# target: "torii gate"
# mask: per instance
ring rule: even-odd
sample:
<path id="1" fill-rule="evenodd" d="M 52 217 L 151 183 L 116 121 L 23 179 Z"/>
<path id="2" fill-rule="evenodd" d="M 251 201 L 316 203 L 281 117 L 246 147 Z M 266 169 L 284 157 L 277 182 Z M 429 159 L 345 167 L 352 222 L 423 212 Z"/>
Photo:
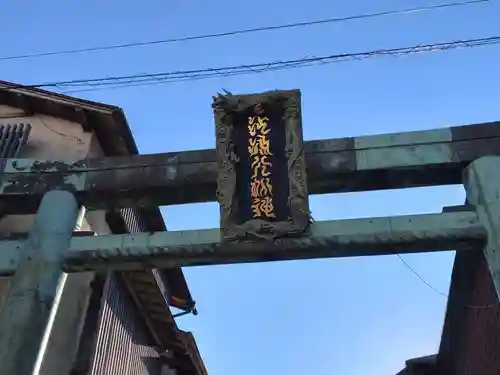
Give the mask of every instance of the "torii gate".
<path id="1" fill-rule="evenodd" d="M 301 259 L 455 250 L 475 250 L 484 248 L 497 291 L 500 285 L 500 122 L 496 122 L 425 131 L 302 142 L 300 107 L 299 91 L 275 91 L 256 95 L 234 96 L 228 94 L 213 98 L 217 133 L 217 149 L 83 160 L 75 163 L 4 158 L 0 202 L 2 214 L 36 214 L 35 223 L 26 241 L 0 241 L 0 275 L 12 276 L 10 289 L 0 316 L 0 373 L 7 375 L 30 375 L 42 340 L 61 272 L 156 268 Z M 314 194 L 455 184 L 465 184 L 469 206 L 457 207 L 445 213 L 317 222 L 309 221 L 308 194 Z M 218 199 L 221 206 L 221 229 L 77 237 L 72 235 L 80 203 L 88 209 L 110 209 L 130 206 L 141 207 L 210 201 Z M 257 190 L 267 182 L 268 189 Z"/>

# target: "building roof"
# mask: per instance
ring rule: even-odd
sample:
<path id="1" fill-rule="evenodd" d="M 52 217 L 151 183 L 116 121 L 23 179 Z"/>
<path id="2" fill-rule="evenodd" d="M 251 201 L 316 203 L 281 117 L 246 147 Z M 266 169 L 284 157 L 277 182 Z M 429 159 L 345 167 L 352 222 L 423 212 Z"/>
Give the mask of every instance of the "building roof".
<path id="1" fill-rule="evenodd" d="M 437 355 L 431 355 L 429 356 L 420 357 L 407 360 L 405 364 L 405 368 L 395 375 L 435 375 L 434 370 L 437 358 Z"/>
<path id="2" fill-rule="evenodd" d="M 25 88 L 17 84 L 4 81 L 0 81 L 0 104 L 16 107 L 24 110 L 26 114 L 40 113 L 80 123 L 85 131 L 94 131 L 97 138 L 106 156 L 129 155 L 138 154 L 138 150 L 123 110 L 116 106 L 91 101 L 72 97 L 48 91 L 34 88 Z M 182 271 L 179 267 L 163 271 L 170 290 L 174 297 L 170 303 L 175 308 L 187 309 L 194 304 Z M 166 231 L 165 223 L 157 206 L 151 209 L 140 209 L 147 224 L 149 231 Z"/>
<path id="3" fill-rule="evenodd" d="M 76 98 L 40 89 L 28 87 L 0 80 L 0 104 L 6 105 L 22 109 L 27 117 L 39 113 L 80 123 L 85 131 L 94 132 L 105 156 L 132 155 L 138 154 L 138 150 L 123 110 L 116 106 Z M 194 362 L 202 361 L 198 353 L 186 353 L 186 345 L 191 346 L 184 342 L 184 336 L 177 326 L 170 310 L 164 308 L 166 298 L 169 305 L 188 311 L 196 312 L 192 298 L 182 271 L 180 267 L 158 271 L 153 270 L 149 271 L 124 272 L 122 275 L 147 321 L 162 350 L 172 349 L 172 345 L 179 348 L 173 351 L 178 353 L 182 358 L 189 354 Z M 165 231 L 166 227 L 158 207 L 139 210 L 141 218 L 145 223 L 145 230 L 154 231 Z M 123 217 L 119 212 L 110 212 L 107 216 L 107 222 L 114 233 L 127 232 Z M 193 369 L 199 367 L 199 363 L 193 363 Z"/>

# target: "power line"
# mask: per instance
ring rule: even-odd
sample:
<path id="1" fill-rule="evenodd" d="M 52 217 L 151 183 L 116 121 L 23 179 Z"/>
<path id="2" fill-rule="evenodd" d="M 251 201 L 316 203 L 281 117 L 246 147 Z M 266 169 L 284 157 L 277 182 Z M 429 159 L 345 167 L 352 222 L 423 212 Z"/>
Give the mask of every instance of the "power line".
<path id="1" fill-rule="evenodd" d="M 500 43 L 500 36 L 495 36 L 486 38 L 472 39 L 422 45 L 423 44 L 407 47 L 401 47 L 389 49 L 381 49 L 363 52 L 336 54 L 318 57 L 310 57 L 291 60 L 260 63 L 212 68 L 208 68 L 192 70 L 175 71 L 159 73 L 146 73 L 130 75 L 100 78 L 80 79 L 47 83 L 36 85 L 31 85 L 31 87 L 53 87 L 62 86 L 102 84 L 114 83 L 118 80 L 129 80 L 133 79 L 150 80 L 156 80 L 168 77 L 176 78 L 207 73 L 222 73 L 261 68 L 270 69 L 290 66 L 295 67 L 306 64 L 313 63 L 326 63 L 333 60 L 346 59 L 357 59 L 381 55 L 402 55 L 414 53 L 437 51 L 442 50 L 463 47 L 471 47 L 489 44 L 495 44 Z"/>
<path id="2" fill-rule="evenodd" d="M 380 12 L 355 15 L 337 18 L 331 18 L 312 21 L 293 23 L 276 25 L 254 28 L 242 29 L 224 32 L 198 35 L 141 42 L 130 43 L 110 45 L 67 50 L 52 51 L 29 54 L 8 56 L 0 57 L 0 61 L 26 59 L 30 58 L 72 54 L 90 52 L 118 49 L 165 44 L 215 38 L 245 34 L 303 27 L 323 24 L 343 22 L 362 19 L 373 18 L 396 15 L 415 13 L 476 4 L 489 2 L 492 0 L 469 0 L 469 1 L 445 3 L 431 6 Z"/>
<path id="3" fill-rule="evenodd" d="M 422 282 L 429 288 L 438 294 L 445 297 L 448 297 L 448 295 L 440 291 L 432 285 L 426 280 L 418 273 L 417 274 L 416 270 L 409 265 L 400 254 L 396 254 L 399 259 L 408 270 L 412 273 Z"/>
<path id="4" fill-rule="evenodd" d="M 398 258 L 407 269 L 412 273 L 423 283 L 429 288 L 438 294 L 444 297 L 448 298 L 449 296 L 446 294 L 440 291 L 431 284 L 426 280 L 413 268 L 408 264 L 400 254 L 396 254 Z M 497 307 L 499 303 L 494 303 L 496 304 L 480 305 L 475 305 L 463 304 L 462 306 L 467 308 L 476 309 L 483 309 Z"/>
<path id="5" fill-rule="evenodd" d="M 297 68 L 321 64 L 328 64 L 356 60 L 360 60 L 380 56 L 400 56 L 421 53 L 441 51 L 459 48 L 470 48 L 500 43 L 500 35 L 486 38 L 462 40 L 430 44 L 421 44 L 413 46 L 388 49 L 381 49 L 363 52 L 336 54 L 318 57 L 309 57 L 292 60 L 261 63 L 192 70 L 175 71 L 159 73 L 145 73 L 132 75 L 98 78 L 80 79 L 65 81 L 53 82 L 23 86 L 19 86 L 25 88 L 50 88 L 69 89 L 63 93 L 82 91 L 100 90 L 104 88 L 114 88 L 188 81 L 225 76 L 248 74 L 256 74 L 265 72 Z"/>

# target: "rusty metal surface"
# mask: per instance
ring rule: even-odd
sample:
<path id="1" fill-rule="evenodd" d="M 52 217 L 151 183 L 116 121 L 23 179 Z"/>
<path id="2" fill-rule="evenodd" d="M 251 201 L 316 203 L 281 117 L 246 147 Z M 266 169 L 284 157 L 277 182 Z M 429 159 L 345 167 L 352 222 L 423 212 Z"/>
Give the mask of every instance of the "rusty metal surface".
<path id="1" fill-rule="evenodd" d="M 216 201 L 216 181 L 217 169 L 214 149 L 173 153 L 93 159 L 67 164 L 63 162 L 47 162 L 27 160 L 8 160 L 5 167 L 5 179 L 1 189 L 0 205 L 8 212 L 33 212 L 41 194 L 51 187 L 65 188 L 76 192 L 81 201 L 90 209 L 116 207 L 141 207 L 210 201 Z M 461 183 L 461 174 L 464 167 L 473 160 L 483 155 L 500 155 L 500 121 L 492 123 L 434 130 L 305 142 L 305 153 L 309 191 L 313 194 L 381 189 L 386 189 Z M 474 129 L 483 129 L 478 136 Z"/>

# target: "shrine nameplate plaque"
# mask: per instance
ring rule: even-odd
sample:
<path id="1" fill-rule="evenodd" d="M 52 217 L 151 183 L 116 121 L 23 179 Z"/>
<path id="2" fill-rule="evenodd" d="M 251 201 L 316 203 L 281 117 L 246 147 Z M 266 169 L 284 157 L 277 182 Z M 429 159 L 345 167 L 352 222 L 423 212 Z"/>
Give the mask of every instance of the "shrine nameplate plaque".
<path id="1" fill-rule="evenodd" d="M 220 205 L 220 223 L 223 240 L 257 238 L 275 238 L 300 235 L 308 230 L 310 219 L 303 145 L 300 94 L 299 90 L 265 92 L 261 94 L 245 95 L 220 94 L 214 98 L 213 105 L 216 128 L 216 157 L 218 168 L 218 201 Z"/>

